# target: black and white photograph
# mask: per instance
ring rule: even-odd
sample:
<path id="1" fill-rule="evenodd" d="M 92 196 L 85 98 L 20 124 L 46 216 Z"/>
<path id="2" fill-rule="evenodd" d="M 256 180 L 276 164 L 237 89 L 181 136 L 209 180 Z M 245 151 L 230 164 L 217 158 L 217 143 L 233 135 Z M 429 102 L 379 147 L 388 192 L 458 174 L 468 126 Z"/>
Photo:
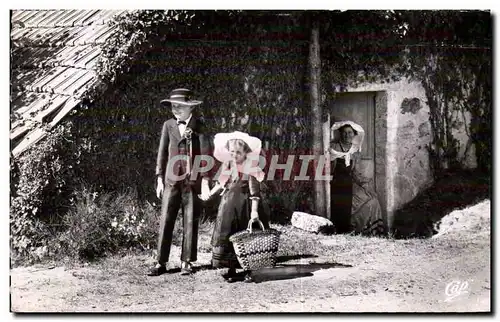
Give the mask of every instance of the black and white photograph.
<path id="1" fill-rule="evenodd" d="M 9 197 L 9 313 L 246 313 L 492 313 L 492 291 L 493 55 L 494 13 L 488 9 L 286 9 L 56 9 L 16 9 L 13 2 L 9 11 L 10 58 Z"/>

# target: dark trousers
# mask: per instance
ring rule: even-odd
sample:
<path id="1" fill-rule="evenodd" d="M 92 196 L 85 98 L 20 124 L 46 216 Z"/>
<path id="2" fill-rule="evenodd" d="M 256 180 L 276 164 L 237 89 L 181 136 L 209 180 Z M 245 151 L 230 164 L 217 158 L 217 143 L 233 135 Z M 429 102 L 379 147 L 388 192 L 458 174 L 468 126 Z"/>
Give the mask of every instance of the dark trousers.
<path id="1" fill-rule="evenodd" d="M 193 262 L 197 260 L 197 251 L 198 231 L 199 219 L 201 211 L 201 202 L 195 194 L 193 186 L 182 183 L 178 183 L 172 186 L 166 184 L 162 199 L 161 216 L 158 244 L 158 262 L 163 264 L 168 262 L 175 223 L 179 210 L 182 206 L 183 224 L 183 231 L 181 261 Z"/>

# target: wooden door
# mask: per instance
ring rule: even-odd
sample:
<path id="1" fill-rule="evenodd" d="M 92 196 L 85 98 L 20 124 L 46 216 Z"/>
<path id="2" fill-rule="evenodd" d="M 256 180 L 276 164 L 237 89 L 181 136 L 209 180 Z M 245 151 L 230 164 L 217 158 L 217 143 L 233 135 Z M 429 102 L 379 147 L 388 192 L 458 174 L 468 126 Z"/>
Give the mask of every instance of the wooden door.
<path id="1" fill-rule="evenodd" d="M 367 177 L 374 178 L 375 174 L 375 139 L 374 134 L 375 96 L 375 92 L 352 92 L 337 94 L 336 100 L 326 107 L 328 112 L 327 120 L 323 125 L 323 141 L 324 147 L 330 146 L 330 141 L 338 139 L 338 133 L 331 133 L 330 129 L 333 124 L 338 121 L 352 121 L 362 126 L 365 132 L 364 141 L 361 150 L 362 158 L 359 167 Z M 330 202 L 331 198 L 330 193 L 330 182 L 325 180 L 326 204 L 327 217 L 331 219 L 331 215 Z M 326 159 L 326 173 L 330 176 L 330 160 Z"/>

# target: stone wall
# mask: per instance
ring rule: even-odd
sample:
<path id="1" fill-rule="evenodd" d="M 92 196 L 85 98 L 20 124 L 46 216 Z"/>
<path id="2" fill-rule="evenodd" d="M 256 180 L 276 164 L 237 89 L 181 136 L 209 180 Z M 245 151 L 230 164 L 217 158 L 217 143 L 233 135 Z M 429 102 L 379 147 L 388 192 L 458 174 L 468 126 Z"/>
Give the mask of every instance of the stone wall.
<path id="1" fill-rule="evenodd" d="M 387 226 L 392 227 L 393 213 L 415 197 L 420 192 L 432 184 L 433 180 L 429 160 L 429 153 L 427 147 L 431 142 L 431 128 L 429 120 L 429 108 L 427 104 L 426 93 L 420 82 L 403 79 L 397 82 L 364 84 L 347 88 L 347 92 L 356 92 L 373 91 L 377 92 L 375 107 L 375 181 L 381 205 L 385 212 Z M 460 152 L 459 159 L 463 158 L 465 167 L 474 168 L 476 164 L 473 146 L 468 150 L 468 154 L 464 156 L 465 148 L 468 141 L 467 131 L 470 121 L 470 116 L 465 115 L 465 120 L 461 127 L 453 133 L 460 142 Z"/>

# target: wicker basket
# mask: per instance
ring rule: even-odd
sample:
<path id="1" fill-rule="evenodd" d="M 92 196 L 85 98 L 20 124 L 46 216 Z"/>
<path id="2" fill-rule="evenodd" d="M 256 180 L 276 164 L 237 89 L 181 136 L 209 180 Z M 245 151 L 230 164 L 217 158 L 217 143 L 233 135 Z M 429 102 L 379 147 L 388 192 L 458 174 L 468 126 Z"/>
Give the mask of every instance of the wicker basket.
<path id="1" fill-rule="evenodd" d="M 262 230 L 257 231 L 253 231 L 252 226 L 253 220 L 250 220 L 246 230 L 233 234 L 229 239 L 233 244 L 236 255 L 241 266 L 245 270 L 257 270 L 266 267 L 272 267 L 276 265 L 276 255 L 279 245 L 280 232 L 274 229 L 265 229 L 263 224 L 259 219 L 257 221 Z"/>

